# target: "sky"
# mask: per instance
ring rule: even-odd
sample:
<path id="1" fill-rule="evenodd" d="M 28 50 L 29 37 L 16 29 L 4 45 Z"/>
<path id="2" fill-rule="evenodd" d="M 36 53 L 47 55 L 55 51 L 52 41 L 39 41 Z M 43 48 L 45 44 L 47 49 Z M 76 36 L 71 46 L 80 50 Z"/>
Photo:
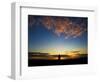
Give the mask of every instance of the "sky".
<path id="1" fill-rule="evenodd" d="M 72 17 L 56 16 L 44 16 L 32 15 L 28 15 L 28 52 L 33 52 L 50 53 L 51 55 L 60 54 L 64 54 L 70 52 L 80 52 L 82 54 L 87 54 L 87 39 L 88 33 L 86 32 L 88 32 L 87 28 L 88 28 L 87 26 L 88 22 L 88 18 L 84 17 Z"/>

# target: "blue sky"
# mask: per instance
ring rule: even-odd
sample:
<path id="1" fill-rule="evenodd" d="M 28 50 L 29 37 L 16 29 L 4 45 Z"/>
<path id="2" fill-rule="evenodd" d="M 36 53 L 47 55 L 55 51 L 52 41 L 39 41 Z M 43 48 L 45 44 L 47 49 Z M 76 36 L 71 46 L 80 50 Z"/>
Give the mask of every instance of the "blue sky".
<path id="1" fill-rule="evenodd" d="M 66 51 L 66 52 L 69 51 L 80 51 L 82 53 L 87 53 L 87 21 L 88 21 L 87 18 L 80 17 L 55 17 L 49 16 L 49 18 L 48 19 L 44 18 L 48 16 L 39 16 L 29 15 L 28 18 L 28 48 L 29 52 L 43 52 L 47 53 L 59 51 L 63 52 Z M 68 32 L 68 31 L 64 31 L 67 27 L 63 28 L 65 29 L 63 31 L 61 26 L 66 26 L 67 22 L 69 24 L 72 24 L 73 27 L 72 28 L 71 26 L 69 31 L 71 31 L 73 31 L 70 33 L 66 34 L 64 34 Z M 75 28 L 77 28 L 76 32 L 74 32 Z M 58 21 L 57 18 L 59 18 L 60 19 L 58 23 Z M 66 20 L 65 22 L 65 18 L 69 20 L 68 21 Z M 64 20 L 64 23 L 62 21 L 60 20 Z M 56 24 L 58 25 L 54 26 L 56 22 Z M 67 36 L 68 36 L 68 38 L 64 38 Z M 86 31 L 82 31 L 85 29 Z M 46 19 L 46 21 L 43 20 Z M 81 30 L 79 29 L 82 28 Z M 46 26 L 45 24 L 46 22 Z M 63 24 L 61 24 L 62 22 Z M 72 32 L 73 32 L 73 35 L 72 33 Z"/>

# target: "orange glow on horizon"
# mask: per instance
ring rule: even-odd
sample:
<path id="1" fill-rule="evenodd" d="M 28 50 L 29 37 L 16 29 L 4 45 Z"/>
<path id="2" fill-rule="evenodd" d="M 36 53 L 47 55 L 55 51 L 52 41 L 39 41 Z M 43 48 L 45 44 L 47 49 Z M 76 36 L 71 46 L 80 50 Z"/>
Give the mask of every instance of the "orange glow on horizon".
<path id="1" fill-rule="evenodd" d="M 34 51 L 37 52 L 44 53 L 48 53 L 50 55 L 64 55 L 76 57 L 74 56 L 80 56 L 82 54 L 87 54 L 87 49 L 82 48 L 74 49 L 69 50 L 71 49 L 66 49 L 66 48 L 62 46 L 58 46 L 54 48 L 49 49 L 51 48 L 47 49 L 43 49 Z"/>

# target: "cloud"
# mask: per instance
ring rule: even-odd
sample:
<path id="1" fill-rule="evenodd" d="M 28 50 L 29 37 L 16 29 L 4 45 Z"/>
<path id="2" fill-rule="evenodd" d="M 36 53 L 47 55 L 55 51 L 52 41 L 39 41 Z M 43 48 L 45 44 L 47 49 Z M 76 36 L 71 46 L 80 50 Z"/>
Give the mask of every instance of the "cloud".
<path id="1" fill-rule="evenodd" d="M 75 23 L 71 24 L 69 27 L 69 28 L 70 29 L 65 31 L 65 37 L 66 35 L 65 39 L 67 37 L 71 37 L 75 38 L 80 36 L 87 30 L 85 29 L 79 25 L 77 24 L 73 24 Z"/>
<path id="2" fill-rule="evenodd" d="M 70 51 L 73 53 L 80 53 L 80 51 Z"/>
<path id="3" fill-rule="evenodd" d="M 29 25 L 28 23 L 29 27 L 31 27 L 35 24 L 36 20 L 35 20 L 34 16 L 29 15 L 28 17 L 28 21 Z"/>
<path id="4" fill-rule="evenodd" d="M 68 19 L 62 19 L 58 17 L 59 18 L 56 18 L 54 25 L 55 32 L 54 30 L 55 34 L 57 34 L 59 36 L 62 34 L 68 33 L 67 32 L 69 29 L 69 25 L 70 23 Z"/>
<path id="5" fill-rule="evenodd" d="M 80 57 L 80 51 L 69 51 L 71 52 L 67 52 L 67 55 L 71 56 L 69 57 L 71 58 L 75 58 Z"/>
<path id="6" fill-rule="evenodd" d="M 42 23 L 46 28 L 50 30 L 52 27 L 53 29 L 53 19 L 52 18 L 48 16 L 49 17 L 43 17 L 42 22 Z"/>
<path id="7" fill-rule="evenodd" d="M 64 38 L 67 39 L 70 37 L 75 38 L 80 36 L 87 30 L 81 26 L 84 24 L 77 24 L 71 21 L 70 19 L 66 18 L 56 17 L 55 19 L 51 17 L 44 17 L 43 22 L 44 26 L 49 30 L 54 30 L 54 32 L 57 36 L 61 36 L 62 34 L 66 37 Z"/>
<path id="8" fill-rule="evenodd" d="M 87 31 L 86 28 L 83 27 L 86 27 L 86 23 L 85 25 L 84 21 L 78 24 L 79 23 L 75 23 L 75 21 L 70 20 L 70 18 L 65 17 L 67 18 L 59 17 L 53 17 L 49 16 L 45 16 L 41 18 L 41 24 L 45 26 L 44 27 L 51 31 L 53 31 L 55 35 L 57 35 L 59 37 L 62 35 L 64 35 L 65 39 L 71 38 L 75 38 L 80 37 L 83 33 Z M 38 21 L 37 21 L 33 18 L 35 17 L 31 18 L 30 17 L 29 23 L 30 21 L 30 25 L 32 25 L 36 22 L 40 22 Z"/>

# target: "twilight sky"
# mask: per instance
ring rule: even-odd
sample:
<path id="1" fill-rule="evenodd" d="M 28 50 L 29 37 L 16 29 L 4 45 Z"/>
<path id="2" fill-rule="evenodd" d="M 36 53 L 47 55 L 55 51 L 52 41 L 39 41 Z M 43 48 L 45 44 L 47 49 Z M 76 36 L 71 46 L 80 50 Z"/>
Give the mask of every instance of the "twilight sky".
<path id="1" fill-rule="evenodd" d="M 86 54 L 87 52 L 87 30 L 88 32 L 87 28 L 88 20 L 86 17 L 70 17 L 48 16 L 42 16 L 32 15 L 28 15 L 28 51 L 31 52 L 38 52 L 49 53 L 53 55 L 58 54 L 64 54 L 68 52 L 79 52 L 83 54 Z"/>

